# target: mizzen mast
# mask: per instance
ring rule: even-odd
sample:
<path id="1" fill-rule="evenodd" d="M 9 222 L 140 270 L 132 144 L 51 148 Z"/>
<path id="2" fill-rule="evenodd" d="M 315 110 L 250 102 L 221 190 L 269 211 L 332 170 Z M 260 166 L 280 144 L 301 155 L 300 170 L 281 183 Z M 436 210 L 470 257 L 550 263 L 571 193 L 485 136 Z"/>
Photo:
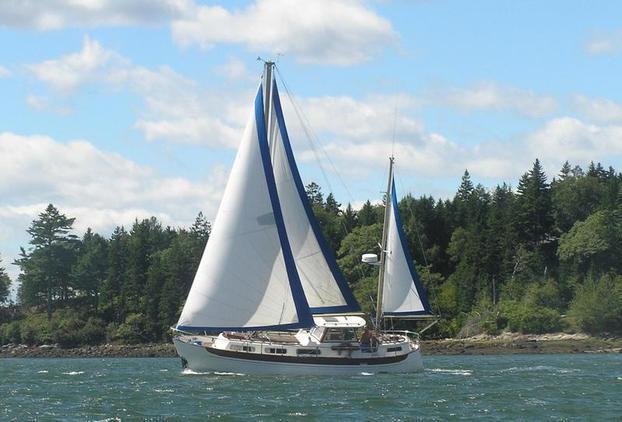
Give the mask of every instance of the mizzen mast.
<path id="1" fill-rule="evenodd" d="M 389 174 L 385 200 L 385 206 L 383 230 L 380 255 L 380 263 L 378 283 L 377 293 L 376 316 L 375 324 L 377 329 L 380 329 L 380 325 L 382 320 L 382 307 L 383 295 L 384 279 L 386 256 L 387 249 L 388 227 L 391 209 L 391 190 L 393 179 L 393 171 L 394 157 L 392 156 L 388 158 L 390 162 L 389 169 Z"/>

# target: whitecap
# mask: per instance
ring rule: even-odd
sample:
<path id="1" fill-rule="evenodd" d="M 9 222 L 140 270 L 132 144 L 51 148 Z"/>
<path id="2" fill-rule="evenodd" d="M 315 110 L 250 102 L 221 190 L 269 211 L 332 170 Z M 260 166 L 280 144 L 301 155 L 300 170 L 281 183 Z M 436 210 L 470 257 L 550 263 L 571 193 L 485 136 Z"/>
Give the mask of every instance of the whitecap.
<path id="1" fill-rule="evenodd" d="M 61 374 L 68 375 L 77 375 L 84 374 L 84 371 L 72 371 L 70 372 L 64 372 Z"/>
<path id="2" fill-rule="evenodd" d="M 154 389 L 155 392 L 162 393 L 171 393 L 176 391 L 172 389 L 171 389 Z"/>
<path id="3" fill-rule="evenodd" d="M 514 373 L 519 372 L 534 372 L 547 371 L 559 373 L 563 374 L 568 373 L 581 372 L 575 368 L 563 368 L 545 365 L 538 365 L 536 366 L 512 367 L 500 370 L 499 372 L 503 373 L 508 372 Z"/>
<path id="4" fill-rule="evenodd" d="M 426 371 L 438 373 L 445 373 L 454 375 L 469 376 L 473 374 L 473 370 L 452 369 L 448 369 L 434 368 L 432 369 L 426 369 Z"/>
<path id="5" fill-rule="evenodd" d="M 163 372 L 168 372 L 168 369 L 161 369 L 158 371 Z"/>
<path id="6" fill-rule="evenodd" d="M 187 368 L 182 370 L 182 374 L 185 375 L 203 375 L 210 374 L 210 372 L 198 372 Z"/>
<path id="7" fill-rule="evenodd" d="M 366 372 L 361 372 L 360 375 L 367 376 L 371 376 L 375 375 L 374 373 Z"/>
<path id="8" fill-rule="evenodd" d="M 229 372 L 214 372 L 215 375 L 233 376 L 243 376 L 246 374 L 241 373 Z"/>
<path id="9" fill-rule="evenodd" d="M 41 370 L 36 373 L 44 374 L 50 372 L 47 370 Z"/>

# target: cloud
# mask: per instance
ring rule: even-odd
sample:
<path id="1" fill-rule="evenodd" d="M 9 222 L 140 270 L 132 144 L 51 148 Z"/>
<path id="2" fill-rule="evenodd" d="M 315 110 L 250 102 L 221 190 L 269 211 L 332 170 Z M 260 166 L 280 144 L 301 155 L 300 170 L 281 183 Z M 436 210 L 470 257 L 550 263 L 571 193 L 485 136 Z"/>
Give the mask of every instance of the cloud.
<path id="1" fill-rule="evenodd" d="M 449 106 L 469 111 L 478 110 L 494 110 L 515 112 L 524 116 L 535 118 L 547 116 L 556 111 L 557 103 L 555 99 L 549 96 L 539 95 L 531 91 L 509 86 L 503 86 L 493 82 L 483 82 L 475 86 L 467 89 L 454 88 L 447 90 L 440 90 L 429 93 L 426 97 L 426 103 Z"/>
<path id="2" fill-rule="evenodd" d="M 7 263 L 12 262 L 18 252 L 15 245 L 26 245 L 27 240 L 25 231 L 31 221 L 51 202 L 67 215 L 77 218 L 74 227 L 81 234 L 88 226 L 103 234 L 109 233 L 116 225 L 130 226 L 136 218 L 146 218 L 153 215 L 165 224 L 173 226 L 186 226 L 192 223 L 198 212 L 202 211 L 210 220 L 214 217 L 226 179 L 226 172 L 220 166 L 214 167 L 205 180 L 193 181 L 184 178 L 163 176 L 151 167 L 140 165 L 117 154 L 100 150 L 87 141 L 79 140 L 67 142 L 61 142 L 46 136 L 25 136 L 6 132 L 0 134 L 0 196 L 2 200 L 0 207 L 0 252 Z"/>
<path id="3" fill-rule="evenodd" d="M 36 64 L 27 65 L 26 68 L 32 72 L 36 78 L 49 85 L 59 91 L 67 93 L 72 91 L 84 84 L 94 80 L 102 76 L 98 74 L 113 60 L 119 61 L 120 57 L 113 52 L 105 49 L 96 41 L 92 40 L 86 35 L 83 42 L 83 46 L 81 52 L 66 55 L 57 59 L 49 60 Z"/>
<path id="4" fill-rule="evenodd" d="M 591 161 L 599 161 L 606 162 L 618 158 L 622 158 L 622 126 L 611 125 L 607 126 L 599 126 L 585 123 L 577 119 L 568 117 L 562 117 L 551 120 L 543 127 L 527 137 L 527 145 L 535 157 L 541 157 L 545 163 L 548 162 L 557 169 L 561 167 L 563 161 L 568 160 L 572 162 L 585 164 Z"/>
<path id="5" fill-rule="evenodd" d="M 109 49 L 104 48 L 101 44 L 87 36 L 84 40 L 80 51 L 26 66 L 33 76 L 50 88 L 66 97 L 74 94 L 77 90 L 86 85 L 110 87 L 112 92 L 124 91 L 132 93 L 142 99 L 146 106 L 134 122 L 134 128 L 142 132 L 148 141 L 163 140 L 172 142 L 205 145 L 230 148 L 237 146 L 247 115 L 241 116 L 239 112 L 241 98 L 234 93 L 226 92 L 224 87 L 211 89 L 202 88 L 193 81 L 177 73 L 167 66 L 151 69 L 133 64 L 130 60 Z M 48 99 L 30 94 L 25 100 L 32 108 L 67 113 L 68 107 L 56 104 Z M 250 104 L 246 104 L 245 110 L 250 109 Z"/>
<path id="6" fill-rule="evenodd" d="M 5 78 L 7 78 L 11 76 L 11 74 L 10 70 L 3 66 L 0 66 L 0 79 Z"/>
<path id="7" fill-rule="evenodd" d="M 572 102 L 574 109 L 588 118 L 593 121 L 603 123 L 618 123 L 622 122 L 622 105 L 606 98 L 592 98 L 581 95 L 575 95 Z"/>
<path id="8" fill-rule="evenodd" d="M 622 51 L 622 30 L 618 30 L 593 36 L 585 45 L 586 51 L 590 54 L 594 55 L 615 54 Z"/>
<path id="9" fill-rule="evenodd" d="M 135 25 L 149 25 L 165 23 L 172 19 L 185 13 L 194 3 L 190 0 L 84 0 L 80 1 L 72 0 L 54 0 L 38 1 L 18 0 L 16 1 L 4 1 L 0 10 L 0 26 L 15 28 L 25 28 L 45 31 L 74 27 L 126 26 Z"/>
<path id="10" fill-rule="evenodd" d="M 230 10 L 220 6 L 197 6 L 196 11 L 172 22 L 172 32 L 174 40 L 183 46 L 196 44 L 205 49 L 219 43 L 242 44 L 250 51 L 261 54 L 274 55 L 278 53 L 295 56 L 300 62 L 339 65 L 349 65 L 366 61 L 386 48 L 395 44 L 397 36 L 389 21 L 379 16 L 361 2 L 353 0 L 334 1 L 330 0 L 259 0 L 243 9 Z"/>

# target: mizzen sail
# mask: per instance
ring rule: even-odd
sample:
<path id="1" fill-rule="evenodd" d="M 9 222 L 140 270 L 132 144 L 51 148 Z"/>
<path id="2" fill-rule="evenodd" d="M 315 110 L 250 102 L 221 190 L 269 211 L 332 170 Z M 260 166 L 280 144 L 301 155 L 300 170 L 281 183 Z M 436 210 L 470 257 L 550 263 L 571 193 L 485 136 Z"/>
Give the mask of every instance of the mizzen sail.
<path id="1" fill-rule="evenodd" d="M 390 199 L 386 205 L 391 208 L 387 225 L 387 237 L 384 278 L 383 282 L 382 311 L 384 316 L 401 316 L 432 315 L 431 309 L 426 294 L 411 257 L 403 228 L 400 220 L 395 183 L 391 181 Z"/>

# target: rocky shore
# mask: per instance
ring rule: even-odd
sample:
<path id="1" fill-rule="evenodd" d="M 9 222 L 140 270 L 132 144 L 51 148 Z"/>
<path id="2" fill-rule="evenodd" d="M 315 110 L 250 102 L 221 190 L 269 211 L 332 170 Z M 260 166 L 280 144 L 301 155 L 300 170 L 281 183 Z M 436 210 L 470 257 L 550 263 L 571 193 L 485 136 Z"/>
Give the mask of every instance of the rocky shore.
<path id="1" fill-rule="evenodd" d="M 551 354 L 574 353 L 622 353 L 622 338 L 603 338 L 593 337 L 583 334 L 568 334 L 562 333 L 538 335 L 525 335 L 514 333 L 505 333 L 498 336 L 483 335 L 461 339 L 423 340 L 421 344 L 424 355 L 484 355 L 507 354 Z M 95 358 L 110 357 L 175 357 L 176 353 L 173 344 L 151 344 L 129 345 L 110 344 L 87 346 L 76 348 L 63 348 L 53 345 L 30 346 L 9 344 L 0 347 L 0 358 L 20 357 L 37 358 L 65 358 L 91 357 Z"/>
<path id="2" fill-rule="evenodd" d="M 175 349 L 173 344 L 148 344 L 130 345 L 110 344 L 87 346 L 76 348 L 62 348 L 55 345 L 44 345 L 38 346 L 16 345 L 10 344 L 8 345 L 0 346 L 0 358 L 20 357 L 37 358 L 79 358 L 86 357 L 90 358 L 113 357 L 173 357 L 177 356 Z"/>
<path id="3" fill-rule="evenodd" d="M 572 334 L 560 333 L 536 335 L 527 335 L 515 333 L 504 333 L 498 336 L 482 335 L 461 339 L 453 339 L 431 340 L 422 341 L 422 352 L 427 355 L 456 355 L 460 354 L 469 355 L 518 354 L 557 354 L 580 353 L 622 353 L 622 338 L 613 337 L 609 338 L 592 337 L 585 334 Z"/>

